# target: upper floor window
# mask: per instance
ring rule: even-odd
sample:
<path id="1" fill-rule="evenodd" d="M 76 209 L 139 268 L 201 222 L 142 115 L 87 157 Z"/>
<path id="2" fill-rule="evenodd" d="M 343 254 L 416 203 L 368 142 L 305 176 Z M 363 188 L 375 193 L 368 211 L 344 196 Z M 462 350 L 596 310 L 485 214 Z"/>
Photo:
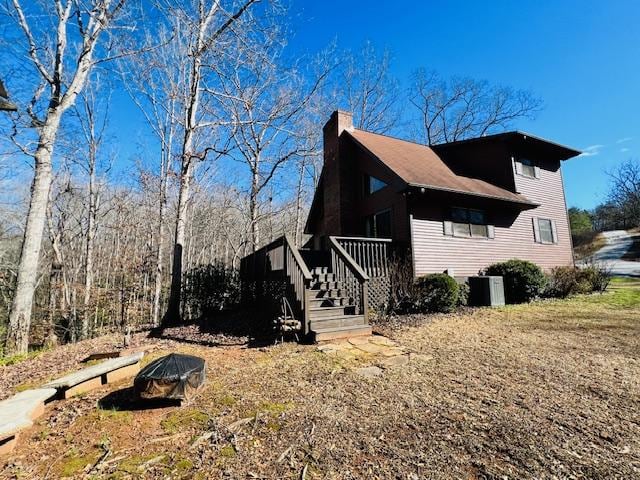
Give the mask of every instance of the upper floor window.
<path id="1" fill-rule="evenodd" d="M 369 195 L 373 193 L 378 191 L 387 186 L 387 183 L 373 176 L 364 174 L 364 189 L 365 195 Z"/>
<path id="2" fill-rule="evenodd" d="M 494 230 L 492 225 L 488 225 L 485 212 L 480 210 L 455 207 L 451 209 L 450 215 L 451 221 L 444 221 L 444 233 L 447 235 L 462 237 L 470 237 L 493 238 L 493 234 Z"/>
<path id="3" fill-rule="evenodd" d="M 515 161 L 515 169 L 517 174 L 527 177 L 532 178 L 539 178 L 539 169 L 531 159 L 522 158 Z"/>

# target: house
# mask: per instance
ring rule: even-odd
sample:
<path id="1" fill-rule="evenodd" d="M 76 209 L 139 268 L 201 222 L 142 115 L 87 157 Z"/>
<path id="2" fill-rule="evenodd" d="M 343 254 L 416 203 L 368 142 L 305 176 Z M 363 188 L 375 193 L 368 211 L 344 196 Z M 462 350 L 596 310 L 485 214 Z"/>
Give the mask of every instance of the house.
<path id="1" fill-rule="evenodd" d="M 310 239 L 301 249 L 286 235 L 242 259 L 240 273 L 245 297 L 261 301 L 281 302 L 282 314 L 277 322 L 283 332 L 295 331 L 318 341 L 371 333 L 368 318 L 370 307 L 389 301 L 393 252 L 412 262 L 408 276 L 442 272 L 458 277 L 475 275 L 490 264 L 513 258 L 530 260 L 545 269 L 573 263 L 572 246 L 561 172 L 561 162 L 578 155 L 579 151 L 518 131 L 498 134 L 433 146 L 427 146 L 353 128 L 352 114 L 336 111 L 324 127 L 324 164 L 305 227 Z"/>
<path id="2" fill-rule="evenodd" d="M 579 155 L 580 151 L 518 131 L 497 134 L 432 146 L 423 145 L 353 128 L 351 113 L 336 111 L 324 127 L 324 166 L 304 231 L 312 236 L 314 246 L 319 249 L 321 239 L 326 236 L 389 238 L 411 252 L 414 276 L 444 271 L 456 276 L 472 276 L 493 263 L 514 258 L 529 260 L 546 269 L 561 265 L 573 265 L 572 246 L 560 162 Z"/>

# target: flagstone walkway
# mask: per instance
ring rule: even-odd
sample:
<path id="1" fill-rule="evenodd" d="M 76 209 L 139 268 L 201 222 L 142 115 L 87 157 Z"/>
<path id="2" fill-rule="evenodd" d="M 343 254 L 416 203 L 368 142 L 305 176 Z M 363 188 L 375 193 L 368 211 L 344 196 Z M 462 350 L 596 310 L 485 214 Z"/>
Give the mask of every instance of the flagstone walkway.
<path id="1" fill-rule="evenodd" d="M 355 371 L 368 379 L 382 375 L 385 369 L 406 365 L 414 358 L 426 356 L 413 353 L 389 338 L 379 335 L 373 335 L 364 337 L 355 337 L 351 339 L 326 343 L 318 346 L 319 351 L 336 358 L 347 361 L 366 361 L 370 365 L 358 367 Z"/>

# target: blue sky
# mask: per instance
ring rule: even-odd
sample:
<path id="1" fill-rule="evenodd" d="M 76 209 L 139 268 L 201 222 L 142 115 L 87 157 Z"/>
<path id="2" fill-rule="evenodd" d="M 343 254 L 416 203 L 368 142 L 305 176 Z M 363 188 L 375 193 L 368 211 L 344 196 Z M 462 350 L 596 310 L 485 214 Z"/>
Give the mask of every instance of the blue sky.
<path id="1" fill-rule="evenodd" d="M 640 157 L 640 2 L 636 0 L 580 1 L 418 1 L 396 0 L 392 2 L 353 0 L 347 2 L 334 0 L 310 1 L 294 0 L 294 12 L 299 15 L 294 24 L 298 28 L 293 43 L 309 50 L 318 49 L 336 37 L 340 48 L 357 48 L 366 40 L 392 51 L 394 73 L 404 81 L 415 67 L 424 66 L 446 75 L 463 75 L 531 90 L 543 99 L 545 107 L 535 120 L 521 122 L 516 128 L 587 151 L 584 156 L 564 162 L 563 170 L 568 204 L 590 209 L 605 198 L 608 180 L 605 172 L 628 157 Z"/>
<path id="2" fill-rule="evenodd" d="M 518 88 L 529 89 L 543 100 L 545 106 L 534 121 L 522 121 L 514 127 L 585 151 L 584 155 L 564 163 L 563 172 L 569 206 L 592 208 L 605 199 L 608 181 L 606 173 L 627 158 L 640 156 L 640 24 L 640 2 L 636 0 L 586 1 L 416 1 L 398 0 L 387 2 L 361 0 L 339 1 L 292 0 L 292 27 L 295 33 L 290 45 L 296 51 L 311 53 L 321 49 L 335 39 L 340 49 L 357 49 L 368 39 L 380 49 L 389 48 L 393 56 L 393 73 L 405 84 L 412 70 L 420 66 L 439 71 L 444 76 L 468 76 Z M 112 121 L 125 127 L 118 136 L 125 142 L 136 142 L 131 133 L 144 131 L 142 119 L 132 106 L 121 111 L 122 119 Z M 141 147 L 130 145 L 132 151 Z"/>

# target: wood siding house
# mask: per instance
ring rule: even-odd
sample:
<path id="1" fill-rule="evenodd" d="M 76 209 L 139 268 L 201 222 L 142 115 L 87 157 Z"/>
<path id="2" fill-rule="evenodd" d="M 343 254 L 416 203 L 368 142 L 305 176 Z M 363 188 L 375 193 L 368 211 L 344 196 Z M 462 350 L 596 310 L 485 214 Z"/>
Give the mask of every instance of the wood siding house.
<path id="1" fill-rule="evenodd" d="M 573 254 L 560 163 L 577 155 L 579 151 L 521 132 L 515 131 L 433 146 L 428 146 L 354 129 L 351 114 L 339 111 L 334 113 L 324 128 L 324 166 L 304 232 L 313 236 L 311 243 L 318 249 L 323 238 L 329 235 L 353 237 L 387 237 L 411 253 L 415 276 L 444 271 L 456 276 L 472 276 L 493 263 L 514 258 L 530 260 L 545 269 L 573 263 Z"/>
<path id="2" fill-rule="evenodd" d="M 291 332 L 319 340 L 370 334 L 369 309 L 388 302 L 390 290 L 390 257 L 394 252 L 410 256 L 415 276 L 439 272 L 461 277 L 474 275 L 492 263 L 513 258 L 530 260 L 546 269 L 574 262 L 561 173 L 561 162 L 581 152 L 520 132 L 511 132 L 431 147 L 355 129 L 350 114 L 336 111 L 324 127 L 324 164 L 305 228 L 311 239 L 301 249 L 286 234 L 242 259 L 240 272 L 243 285 L 243 297 L 249 301 L 281 305 L 281 315 L 275 322 L 281 332 Z"/>

